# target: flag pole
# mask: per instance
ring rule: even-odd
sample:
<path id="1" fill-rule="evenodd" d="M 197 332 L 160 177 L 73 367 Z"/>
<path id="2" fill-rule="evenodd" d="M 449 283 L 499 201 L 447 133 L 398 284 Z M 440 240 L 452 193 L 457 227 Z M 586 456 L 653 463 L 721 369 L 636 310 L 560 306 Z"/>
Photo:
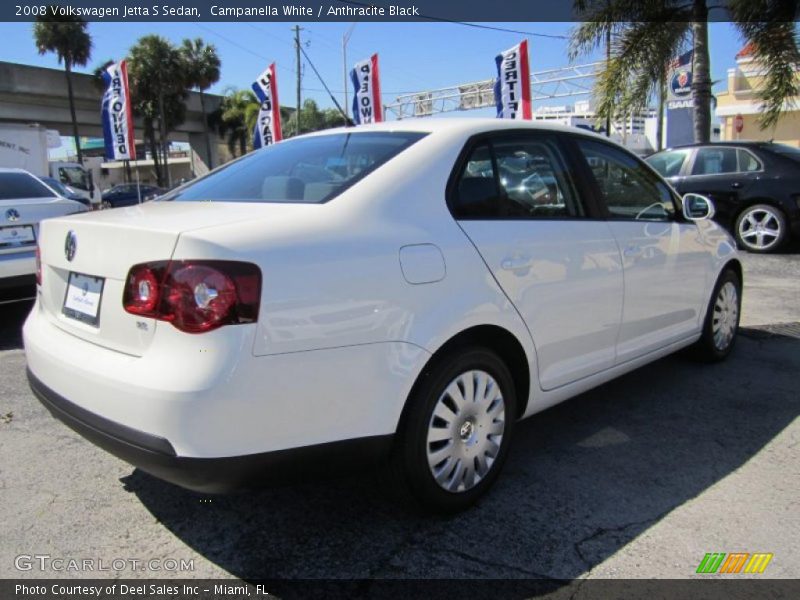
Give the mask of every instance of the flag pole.
<path id="1" fill-rule="evenodd" d="M 141 194 L 140 183 L 139 172 L 138 157 L 135 162 L 135 164 L 137 192 L 138 203 L 141 204 Z"/>

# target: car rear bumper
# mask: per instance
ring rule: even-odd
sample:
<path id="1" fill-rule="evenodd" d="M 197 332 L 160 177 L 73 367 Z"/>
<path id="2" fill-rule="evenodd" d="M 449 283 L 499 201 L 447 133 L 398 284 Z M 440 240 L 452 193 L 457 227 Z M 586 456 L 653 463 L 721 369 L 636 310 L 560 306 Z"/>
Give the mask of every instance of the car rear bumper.
<path id="1" fill-rule="evenodd" d="M 0 281 L 7 278 L 29 275 L 35 275 L 36 271 L 35 250 L 35 246 L 28 249 L 0 254 Z"/>
<path id="2" fill-rule="evenodd" d="M 374 436 L 251 455 L 217 458 L 195 458 L 178 456 L 168 439 L 136 430 L 94 414 L 69 401 L 47 387 L 28 369 L 27 373 L 31 390 L 52 415 L 92 443 L 123 460 L 163 480 L 200 492 L 217 493 L 259 486 L 268 483 L 295 479 L 300 472 L 304 478 L 312 474 L 321 475 L 375 463 L 387 454 L 391 445 L 392 435 Z"/>
<path id="3" fill-rule="evenodd" d="M 151 473 L 193 489 L 211 490 L 219 484 L 220 489 L 242 482 L 256 468 L 283 471 L 281 464 L 294 462 L 296 454 L 316 456 L 324 466 L 327 454 L 340 454 L 339 449 L 353 446 L 366 458 L 374 458 L 365 440 L 393 435 L 411 385 L 430 355 L 413 344 L 390 342 L 263 356 L 252 355 L 256 325 L 229 326 L 201 336 L 183 334 L 162 322 L 143 356 L 133 356 L 105 348 L 64 331 L 37 301 L 22 330 L 32 387 L 54 414 L 96 444 Z M 178 337 L 187 344 L 177 348 Z"/>

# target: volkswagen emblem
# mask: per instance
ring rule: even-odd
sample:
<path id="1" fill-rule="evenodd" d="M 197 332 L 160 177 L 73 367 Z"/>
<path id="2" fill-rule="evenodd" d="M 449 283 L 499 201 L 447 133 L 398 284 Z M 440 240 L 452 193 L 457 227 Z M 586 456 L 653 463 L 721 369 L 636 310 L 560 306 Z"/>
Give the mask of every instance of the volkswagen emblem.
<path id="1" fill-rule="evenodd" d="M 77 249 L 77 239 L 76 235 L 74 231 L 69 231 L 66 236 L 64 249 L 65 253 L 65 256 L 68 261 L 72 261 L 76 253 Z"/>
<path id="2" fill-rule="evenodd" d="M 15 221 L 19 220 L 20 216 L 18 211 L 13 208 L 11 208 L 6 211 L 5 215 L 8 221 Z"/>

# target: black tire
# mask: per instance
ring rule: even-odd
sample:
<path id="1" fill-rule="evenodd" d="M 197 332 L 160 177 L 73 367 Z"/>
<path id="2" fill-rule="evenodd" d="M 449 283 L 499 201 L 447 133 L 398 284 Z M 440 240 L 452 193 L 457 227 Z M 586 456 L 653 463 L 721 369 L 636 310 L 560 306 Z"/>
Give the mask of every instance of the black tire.
<path id="1" fill-rule="evenodd" d="M 738 276 L 734 270 L 729 268 L 721 273 L 715 286 L 708 304 L 701 337 L 690 349 L 693 357 L 698 360 L 705 362 L 717 362 L 726 358 L 731 352 L 735 344 L 738 331 L 741 312 L 742 286 Z M 718 343 L 719 338 L 715 338 L 715 321 L 719 316 L 720 312 L 717 308 L 717 304 L 723 289 L 728 283 L 732 284 L 736 292 L 736 312 L 732 319 L 733 334 L 729 341 L 723 344 Z"/>
<path id="2" fill-rule="evenodd" d="M 786 218 L 781 209 L 767 204 L 757 204 L 746 208 L 736 219 L 734 233 L 738 246 L 752 253 L 766 253 L 773 252 L 781 248 L 788 238 L 788 226 Z M 766 227 L 762 233 L 757 230 L 758 224 Z M 772 233 L 777 230 L 777 234 Z"/>
<path id="3" fill-rule="evenodd" d="M 475 346 L 461 349 L 431 364 L 420 377 L 411 393 L 398 430 L 392 454 L 392 475 L 406 497 L 410 497 L 416 507 L 424 512 L 454 513 L 472 506 L 493 484 L 505 461 L 517 417 L 517 400 L 513 380 L 507 366 L 495 353 L 486 348 Z M 441 449 L 440 443 L 461 454 L 466 458 L 447 458 L 453 465 L 451 484 L 465 486 L 463 490 L 449 491 L 434 476 L 428 453 Z M 458 412 L 451 410 L 454 417 L 451 425 L 433 414 L 435 410 L 443 411 L 439 401 L 448 402 L 445 391 L 452 382 L 465 394 L 463 408 Z M 474 393 L 487 399 L 485 403 L 479 402 L 467 403 L 468 393 L 455 381 L 461 376 L 475 383 Z M 491 393 L 479 394 L 480 382 L 490 382 L 483 389 L 490 389 L 491 381 L 482 375 L 489 375 L 499 389 L 502 407 L 498 408 L 497 400 L 488 400 Z M 435 431 L 459 432 L 452 440 L 428 443 L 428 434 L 435 426 Z M 486 433 L 490 427 L 495 429 L 504 423 L 499 445 L 495 434 Z M 500 447 L 490 464 L 483 449 L 488 446 L 491 453 Z M 476 480 L 470 480 L 471 487 L 466 488 L 471 470 Z M 443 475 L 449 463 L 443 461 L 440 471 Z M 463 478 L 460 484 L 455 483 L 460 472 Z M 480 475 L 480 468 L 489 468 Z"/>

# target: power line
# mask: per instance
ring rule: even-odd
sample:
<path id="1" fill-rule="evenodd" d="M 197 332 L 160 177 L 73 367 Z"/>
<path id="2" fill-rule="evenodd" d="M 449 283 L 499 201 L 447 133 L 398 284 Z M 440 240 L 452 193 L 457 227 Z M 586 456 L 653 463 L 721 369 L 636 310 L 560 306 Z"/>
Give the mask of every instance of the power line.
<path id="1" fill-rule="evenodd" d="M 352 123 L 347 114 L 341 107 L 339 103 L 329 89 L 304 49 L 298 44 L 298 47 L 329 95 L 329 96 L 345 120 L 345 124 L 348 125 L 352 124 Z M 299 125 L 298 127 L 298 133 L 299 131 Z M 299 109 L 298 114 L 299 116 Z"/>
<path id="2" fill-rule="evenodd" d="M 568 36 L 553 34 L 548 34 L 511 29 L 454 20 L 426 15 L 421 14 L 419 18 L 428 20 L 455 24 L 470 27 L 489 30 L 526 35 L 528 36 L 555 39 L 568 39 Z M 339 2 L 358 6 L 368 8 L 372 5 L 354 0 L 336 0 Z"/>

